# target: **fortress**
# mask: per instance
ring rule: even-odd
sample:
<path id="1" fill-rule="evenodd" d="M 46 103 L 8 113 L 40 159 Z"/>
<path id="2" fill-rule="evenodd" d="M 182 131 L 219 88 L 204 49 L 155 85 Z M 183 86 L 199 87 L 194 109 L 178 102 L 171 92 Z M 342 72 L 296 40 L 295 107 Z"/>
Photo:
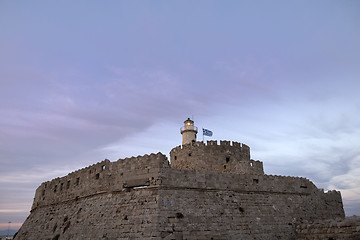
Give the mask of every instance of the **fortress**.
<path id="1" fill-rule="evenodd" d="M 181 131 L 183 138 L 182 145 L 171 149 L 169 162 L 166 156 L 160 153 L 122 159 L 115 162 L 106 160 L 71 173 L 66 176 L 43 183 L 37 188 L 30 214 L 16 236 L 17 240 L 54 239 L 180 239 L 301 239 L 296 230 L 304 223 L 328 219 L 344 218 L 344 211 L 340 192 L 334 190 L 326 192 L 318 188 L 307 178 L 265 175 L 263 168 L 263 163 L 250 159 L 250 149 L 247 145 L 235 142 L 221 141 L 196 142 L 197 129 L 192 120 L 187 118 Z"/>

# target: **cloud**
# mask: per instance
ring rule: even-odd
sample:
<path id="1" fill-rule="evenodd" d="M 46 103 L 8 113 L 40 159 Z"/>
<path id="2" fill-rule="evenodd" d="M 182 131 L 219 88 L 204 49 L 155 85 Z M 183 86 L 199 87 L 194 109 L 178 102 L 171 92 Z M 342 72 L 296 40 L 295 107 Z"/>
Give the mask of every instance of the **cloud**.
<path id="1" fill-rule="evenodd" d="M 10 70 L 0 72 L 0 77 L 4 87 L 1 91 L 6 94 L 0 97 L 2 110 L 0 114 L 0 145 L 2 149 L 0 154 L 4 167 L 0 171 L 6 173 L 10 168 L 18 171 L 41 166 L 59 166 L 68 165 L 81 156 L 88 157 L 92 150 L 146 130 L 154 124 L 168 120 L 182 119 L 192 113 L 207 113 L 210 109 L 223 101 L 218 101 L 213 104 L 204 104 L 213 98 L 210 94 L 199 91 L 195 88 L 192 80 L 161 69 L 131 68 L 117 68 L 107 68 L 101 82 L 86 78 L 85 75 L 64 70 L 59 76 L 47 75 L 39 70 L 25 70 L 20 74 L 11 74 Z M 207 91 L 215 92 L 217 85 L 207 88 Z M 88 161 L 96 161 L 95 156 L 91 156 Z"/>
<path id="2" fill-rule="evenodd" d="M 237 131 L 241 131 L 243 126 L 253 126 L 242 132 L 252 148 L 252 157 L 264 161 L 264 169 L 267 174 L 275 174 L 307 177 L 319 187 L 328 190 L 340 190 L 344 199 L 346 215 L 360 214 L 360 209 L 356 206 L 360 205 L 359 183 L 360 169 L 360 152 L 357 145 L 360 141 L 359 109 L 356 104 L 342 105 L 343 101 L 317 99 L 319 101 L 301 102 L 284 108 L 285 112 L 280 108 L 274 108 L 274 104 L 270 104 L 260 110 L 268 109 L 275 114 L 261 113 L 255 113 L 256 120 L 252 119 L 252 125 L 242 123 Z M 259 127 L 253 129 L 254 125 Z M 229 122 L 228 127 L 232 127 Z"/>

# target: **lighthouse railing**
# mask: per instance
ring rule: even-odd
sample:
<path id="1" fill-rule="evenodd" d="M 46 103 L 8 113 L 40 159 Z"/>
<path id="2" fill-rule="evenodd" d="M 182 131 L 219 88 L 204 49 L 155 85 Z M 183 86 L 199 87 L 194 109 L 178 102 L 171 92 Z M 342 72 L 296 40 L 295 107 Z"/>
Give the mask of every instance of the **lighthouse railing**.
<path id="1" fill-rule="evenodd" d="M 193 129 L 189 128 L 186 129 L 184 126 L 180 128 L 180 130 L 181 132 L 189 130 L 193 130 L 197 132 L 198 132 L 198 127 L 194 126 L 193 125 Z"/>

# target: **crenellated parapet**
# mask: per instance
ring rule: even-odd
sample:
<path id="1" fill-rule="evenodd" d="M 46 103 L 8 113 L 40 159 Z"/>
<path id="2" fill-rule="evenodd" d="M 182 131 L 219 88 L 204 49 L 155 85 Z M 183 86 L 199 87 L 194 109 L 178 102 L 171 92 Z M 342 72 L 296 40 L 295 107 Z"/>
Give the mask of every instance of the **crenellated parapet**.
<path id="1" fill-rule="evenodd" d="M 32 208 L 32 210 L 40 206 L 56 204 L 62 202 L 72 201 L 89 196 L 109 192 L 123 191 L 138 187 L 148 187 L 158 185 L 158 174 L 161 168 L 169 168 L 169 163 L 165 155 L 159 153 L 122 159 L 120 159 L 115 162 L 110 162 L 107 158 L 103 161 L 73 172 L 63 177 L 54 179 L 43 183 L 37 188 Z"/>
<path id="2" fill-rule="evenodd" d="M 176 147 L 170 151 L 170 159 L 172 168 L 197 170 L 221 172 L 228 172 L 246 174 L 264 174 L 262 162 L 250 159 L 250 147 L 243 143 L 226 141 L 220 141 L 219 145 L 217 141 L 207 141 L 207 145 L 203 142 L 196 142 Z"/>

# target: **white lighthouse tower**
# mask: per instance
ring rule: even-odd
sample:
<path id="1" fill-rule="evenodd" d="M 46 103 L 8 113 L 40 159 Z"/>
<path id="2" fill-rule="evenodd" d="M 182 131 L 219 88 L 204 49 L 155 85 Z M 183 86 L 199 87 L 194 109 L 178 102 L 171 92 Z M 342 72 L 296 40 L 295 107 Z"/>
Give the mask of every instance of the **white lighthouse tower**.
<path id="1" fill-rule="evenodd" d="M 184 125 L 180 130 L 180 131 L 182 135 L 182 145 L 188 144 L 189 143 L 196 142 L 196 135 L 198 131 L 197 127 L 194 126 L 194 121 L 192 121 L 189 117 L 188 119 L 184 121 Z"/>

